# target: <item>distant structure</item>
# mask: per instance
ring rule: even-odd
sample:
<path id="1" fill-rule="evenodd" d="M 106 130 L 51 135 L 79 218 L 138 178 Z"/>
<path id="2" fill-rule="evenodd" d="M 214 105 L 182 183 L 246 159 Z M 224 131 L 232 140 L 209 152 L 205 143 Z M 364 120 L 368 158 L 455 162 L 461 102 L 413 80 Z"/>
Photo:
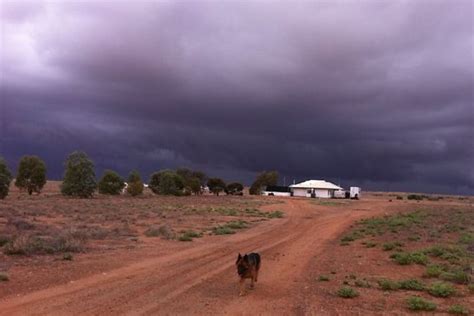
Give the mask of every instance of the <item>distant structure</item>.
<path id="1" fill-rule="evenodd" d="M 361 191 L 360 187 L 350 187 L 350 191 L 346 191 L 341 187 L 325 180 L 308 180 L 300 183 L 295 183 L 289 186 L 267 186 L 261 195 L 274 196 L 294 196 L 299 197 L 322 198 L 347 198 L 358 199 L 361 195 Z"/>
<path id="2" fill-rule="evenodd" d="M 295 196 L 305 197 L 324 198 L 330 198 L 334 197 L 336 190 L 343 190 L 342 188 L 330 182 L 323 180 L 309 180 L 297 184 L 289 185 L 294 197 Z"/>

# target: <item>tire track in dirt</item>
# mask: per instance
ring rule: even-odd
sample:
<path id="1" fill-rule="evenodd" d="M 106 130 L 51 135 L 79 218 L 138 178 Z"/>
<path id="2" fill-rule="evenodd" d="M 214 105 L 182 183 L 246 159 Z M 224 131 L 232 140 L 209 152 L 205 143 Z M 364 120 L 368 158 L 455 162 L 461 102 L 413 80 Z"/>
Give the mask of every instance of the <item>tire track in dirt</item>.
<path id="1" fill-rule="evenodd" d="M 284 205 L 278 205 L 286 211 L 286 218 L 267 222 L 239 234 L 228 236 L 207 238 L 194 242 L 191 248 L 173 254 L 162 256 L 111 271 L 105 275 L 99 275 L 79 280 L 73 283 L 35 292 L 19 298 L 13 298 L 1 303 L 0 315 L 29 314 L 158 314 L 195 313 L 244 314 L 252 312 L 263 313 L 273 310 L 279 313 L 295 311 L 294 303 L 304 294 L 304 285 L 300 284 L 307 264 L 320 250 L 324 241 L 333 238 L 346 226 L 362 215 L 348 210 L 331 211 L 300 199 L 288 199 Z M 239 251 L 259 251 L 263 254 L 262 273 L 256 290 L 241 299 L 237 295 L 237 279 L 234 266 L 234 258 Z"/>

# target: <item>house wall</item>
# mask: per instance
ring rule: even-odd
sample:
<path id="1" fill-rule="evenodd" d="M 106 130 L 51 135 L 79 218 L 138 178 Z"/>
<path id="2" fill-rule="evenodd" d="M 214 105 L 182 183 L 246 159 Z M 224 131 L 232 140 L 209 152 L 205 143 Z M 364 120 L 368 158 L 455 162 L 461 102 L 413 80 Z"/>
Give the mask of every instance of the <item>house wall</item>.
<path id="1" fill-rule="evenodd" d="M 330 192 L 334 190 L 322 189 L 315 189 L 314 191 L 317 198 L 331 198 L 332 196 L 332 192 Z M 309 192 L 307 191 L 312 189 L 294 188 L 293 189 L 294 196 L 305 197 L 311 197 L 311 193 L 307 193 Z"/>
<path id="2" fill-rule="evenodd" d="M 307 189 L 294 188 L 293 191 L 293 196 L 303 197 L 307 197 L 308 196 L 307 191 Z M 310 197 L 310 194 L 309 195 Z"/>

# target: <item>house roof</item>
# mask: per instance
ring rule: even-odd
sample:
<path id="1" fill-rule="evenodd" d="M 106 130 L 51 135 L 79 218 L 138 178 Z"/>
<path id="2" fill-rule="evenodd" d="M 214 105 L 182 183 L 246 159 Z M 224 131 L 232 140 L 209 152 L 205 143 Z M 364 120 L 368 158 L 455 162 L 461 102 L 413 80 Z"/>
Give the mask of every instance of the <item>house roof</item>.
<path id="1" fill-rule="evenodd" d="M 330 182 L 328 182 L 324 180 L 309 180 L 296 184 L 290 185 L 291 188 L 300 188 L 307 189 L 311 188 L 318 189 L 330 189 L 341 190 L 342 188 Z"/>

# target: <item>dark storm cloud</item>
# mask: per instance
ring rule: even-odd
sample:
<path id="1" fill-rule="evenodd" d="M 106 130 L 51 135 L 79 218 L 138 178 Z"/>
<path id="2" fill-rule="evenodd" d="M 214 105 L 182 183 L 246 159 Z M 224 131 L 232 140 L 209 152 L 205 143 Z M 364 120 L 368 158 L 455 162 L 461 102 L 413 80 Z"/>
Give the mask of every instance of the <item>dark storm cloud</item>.
<path id="1" fill-rule="evenodd" d="M 471 1 L 382 1 L 300 2 L 145 2 L 2 2 L 2 69 L 1 149 L 12 167 L 21 154 L 35 153 L 45 157 L 52 177 L 60 177 L 64 155 L 75 149 L 87 150 L 100 168 L 114 168 L 123 173 L 134 167 L 146 173 L 157 169 L 185 165 L 249 183 L 255 172 L 265 169 L 278 169 L 287 179 L 324 178 L 346 184 L 358 183 L 373 189 L 440 191 L 471 194 L 474 190 L 474 171 L 471 162 L 474 158 L 473 45 L 473 14 Z"/>

